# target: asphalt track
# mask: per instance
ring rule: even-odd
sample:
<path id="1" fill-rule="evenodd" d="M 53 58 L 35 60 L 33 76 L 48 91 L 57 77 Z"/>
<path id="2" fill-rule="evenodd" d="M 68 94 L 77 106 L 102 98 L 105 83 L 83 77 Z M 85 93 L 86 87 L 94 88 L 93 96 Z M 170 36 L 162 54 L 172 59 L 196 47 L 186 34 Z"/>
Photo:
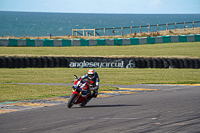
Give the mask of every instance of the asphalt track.
<path id="1" fill-rule="evenodd" d="M 92 99 L 86 107 L 82 108 L 76 105 L 69 109 L 66 106 L 66 104 L 62 104 L 54 106 L 8 113 L 0 114 L 0 132 L 3 133 L 58 133 L 74 133 L 85 132 L 90 133 L 94 132 L 103 133 L 147 133 L 151 132 L 156 133 L 200 133 L 200 86 L 162 85 L 135 85 L 133 86 L 120 86 L 118 87 L 131 88 L 137 88 L 160 89 L 156 91 L 135 93 L 127 95 L 122 95 L 111 97 Z"/>

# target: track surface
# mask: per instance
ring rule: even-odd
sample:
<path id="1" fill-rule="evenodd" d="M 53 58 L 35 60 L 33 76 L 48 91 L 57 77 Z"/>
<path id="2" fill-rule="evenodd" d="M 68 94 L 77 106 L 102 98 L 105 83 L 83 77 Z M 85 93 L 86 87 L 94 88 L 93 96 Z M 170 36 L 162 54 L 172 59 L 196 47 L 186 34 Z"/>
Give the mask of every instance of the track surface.
<path id="1" fill-rule="evenodd" d="M 0 132 L 3 133 L 51 133 L 61 132 L 66 133 L 92 132 L 105 133 L 123 133 L 132 132 L 141 133 L 150 132 L 159 133 L 163 132 L 178 133 L 196 133 L 200 131 L 200 86 L 189 86 L 167 85 L 135 85 L 133 86 L 119 86 L 121 87 L 125 87 L 159 89 L 158 91 L 137 93 L 129 95 L 124 95 L 118 96 L 99 99 L 99 98 L 91 100 L 86 107 L 82 108 L 76 105 L 69 109 L 67 108 L 65 104 L 48 107 L 39 108 L 26 111 L 14 112 L 6 114 L 0 114 Z"/>

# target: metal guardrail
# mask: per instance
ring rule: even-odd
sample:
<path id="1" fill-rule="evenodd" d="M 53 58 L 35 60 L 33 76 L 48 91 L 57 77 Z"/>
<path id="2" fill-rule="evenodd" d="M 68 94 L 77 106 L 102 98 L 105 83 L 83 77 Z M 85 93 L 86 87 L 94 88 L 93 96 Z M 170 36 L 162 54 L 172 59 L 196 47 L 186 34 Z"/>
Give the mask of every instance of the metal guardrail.
<path id="1" fill-rule="evenodd" d="M 115 31 L 119 29 L 120 30 L 121 28 L 121 34 L 123 37 L 124 33 L 124 29 L 130 29 L 130 34 L 134 33 L 133 32 L 133 29 L 139 28 L 139 33 L 143 32 L 142 31 L 142 28 L 146 27 L 147 29 L 148 27 L 148 33 L 152 32 L 151 31 L 152 26 L 153 27 L 157 27 L 157 32 L 159 31 L 159 27 L 161 26 L 165 26 L 166 30 L 169 30 L 169 26 L 171 25 L 175 25 L 174 30 L 178 29 L 178 25 L 183 25 L 183 26 L 182 30 L 183 28 L 185 31 L 186 27 L 186 24 L 192 24 L 192 28 L 194 29 L 195 25 L 195 23 L 200 23 L 200 21 L 195 21 L 191 22 L 185 22 L 171 23 L 161 24 L 151 25 L 135 26 L 125 27 L 121 27 L 105 28 L 89 29 L 72 29 L 72 36 L 76 35 L 77 37 L 78 35 L 78 34 L 82 36 L 88 36 L 92 35 L 93 36 L 97 36 L 95 35 L 101 36 L 99 32 L 97 31 L 103 31 L 103 36 L 106 36 L 106 30 L 112 30 L 111 32 L 114 37 L 115 35 Z M 76 34 L 73 33 L 75 32 Z"/>

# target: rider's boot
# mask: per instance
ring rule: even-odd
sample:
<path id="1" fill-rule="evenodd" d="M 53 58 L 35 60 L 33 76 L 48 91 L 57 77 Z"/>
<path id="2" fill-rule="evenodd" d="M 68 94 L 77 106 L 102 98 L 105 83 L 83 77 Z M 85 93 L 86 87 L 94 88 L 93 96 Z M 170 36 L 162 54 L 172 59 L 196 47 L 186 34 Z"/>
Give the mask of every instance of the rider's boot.
<path id="1" fill-rule="evenodd" d="M 86 104 L 90 101 L 92 97 L 91 96 L 91 92 L 87 98 L 86 98 L 84 102 L 80 103 L 79 105 L 82 107 L 86 106 Z"/>
<path id="2" fill-rule="evenodd" d="M 92 97 L 96 98 L 98 94 L 98 90 L 94 90 L 93 93 Z"/>

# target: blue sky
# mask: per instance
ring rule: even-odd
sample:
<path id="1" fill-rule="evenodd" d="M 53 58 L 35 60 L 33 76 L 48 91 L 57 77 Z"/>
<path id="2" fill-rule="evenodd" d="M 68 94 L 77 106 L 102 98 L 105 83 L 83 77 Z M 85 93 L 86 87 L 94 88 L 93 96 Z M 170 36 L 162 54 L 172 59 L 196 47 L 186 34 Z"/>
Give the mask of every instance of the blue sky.
<path id="1" fill-rule="evenodd" d="M 142 14 L 165 14 L 163 13 L 172 14 L 182 14 L 184 13 L 189 14 L 196 13 L 200 14 L 200 0 L 0 0 L 0 11 L 19 11 L 40 12 L 53 12 L 74 13 L 121 13 Z"/>

